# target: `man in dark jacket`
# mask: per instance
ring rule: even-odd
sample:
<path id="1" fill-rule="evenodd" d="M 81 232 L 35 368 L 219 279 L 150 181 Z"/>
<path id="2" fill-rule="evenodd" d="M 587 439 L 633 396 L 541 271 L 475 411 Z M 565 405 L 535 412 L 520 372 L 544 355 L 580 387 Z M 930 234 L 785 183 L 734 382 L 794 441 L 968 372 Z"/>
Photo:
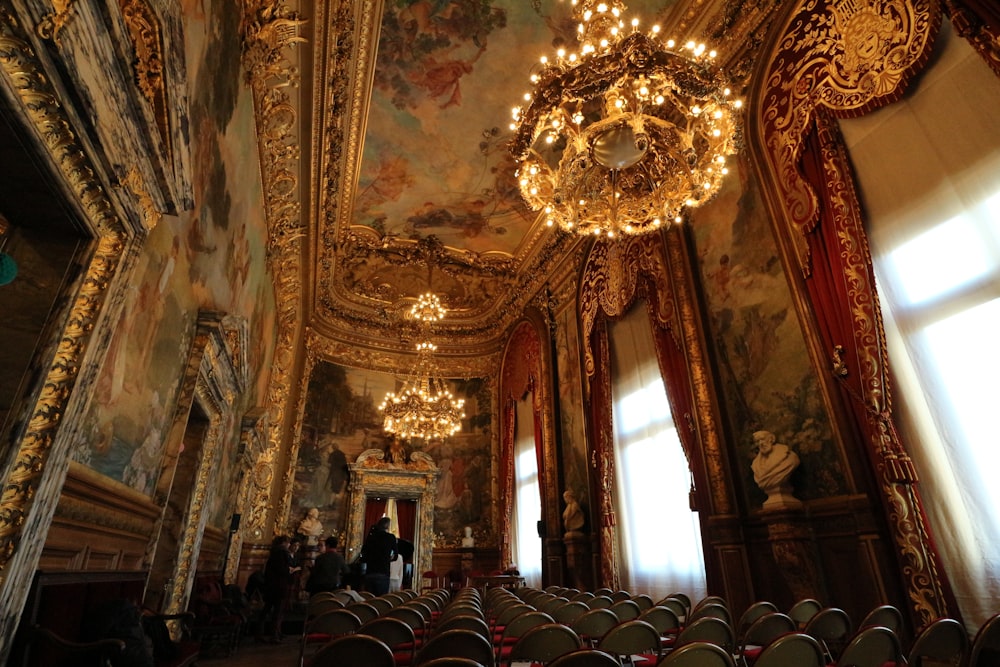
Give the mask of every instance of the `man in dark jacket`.
<path id="1" fill-rule="evenodd" d="M 389 592 L 390 562 L 397 557 L 397 541 L 395 536 L 387 531 L 391 522 L 388 517 L 382 517 L 372 528 L 366 540 L 362 550 L 362 560 L 366 564 L 365 585 L 366 590 L 378 596 Z"/>
<path id="2" fill-rule="evenodd" d="M 311 594 L 336 590 L 341 587 L 341 577 L 350 572 L 344 558 L 336 549 L 338 545 L 338 539 L 334 536 L 330 536 L 325 541 L 325 550 L 316 558 L 306 585 L 307 591 Z"/>

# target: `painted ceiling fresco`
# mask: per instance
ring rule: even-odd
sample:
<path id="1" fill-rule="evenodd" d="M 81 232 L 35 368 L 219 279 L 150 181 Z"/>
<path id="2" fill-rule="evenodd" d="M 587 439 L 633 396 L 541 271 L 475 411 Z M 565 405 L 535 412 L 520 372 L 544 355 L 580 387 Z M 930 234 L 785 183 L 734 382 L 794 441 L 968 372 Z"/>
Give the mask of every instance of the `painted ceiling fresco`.
<path id="1" fill-rule="evenodd" d="M 354 112 L 364 118 L 351 126 L 358 136 L 347 138 L 347 162 L 339 176 L 340 187 L 329 196 L 322 235 L 321 261 L 316 276 L 317 313 L 328 322 L 349 322 L 353 328 L 390 323 L 402 310 L 404 302 L 429 288 L 441 294 L 455 321 L 473 334 L 496 330 L 506 311 L 518 312 L 518 294 L 531 292 L 529 282 L 558 233 L 540 225 L 536 213 L 527 208 L 517 189 L 509 146 L 511 110 L 529 89 L 531 72 L 540 55 L 550 55 L 560 46 L 575 47 L 575 25 L 568 0 L 399 0 L 385 3 L 381 17 L 370 17 L 370 33 L 355 28 L 351 34 L 355 71 L 374 71 L 363 90 L 345 105 L 345 120 Z M 634 0 L 628 3 L 629 14 L 641 16 L 644 25 L 657 23 L 683 31 L 704 18 L 706 2 Z M 365 47 L 364 34 L 376 35 L 375 48 Z M 349 92 L 359 88 L 341 84 Z"/>

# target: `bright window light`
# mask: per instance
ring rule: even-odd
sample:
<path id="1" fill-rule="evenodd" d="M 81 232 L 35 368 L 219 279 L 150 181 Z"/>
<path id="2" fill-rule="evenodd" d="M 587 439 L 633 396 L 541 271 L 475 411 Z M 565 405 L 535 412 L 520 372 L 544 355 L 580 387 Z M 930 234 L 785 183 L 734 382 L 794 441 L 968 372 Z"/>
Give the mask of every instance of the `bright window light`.
<path id="1" fill-rule="evenodd" d="M 899 247 L 889 255 L 894 271 L 905 278 L 900 286 L 903 294 L 911 305 L 917 305 L 947 294 L 984 275 L 989 271 L 991 263 L 989 253 L 972 221 L 963 215 L 938 225 Z"/>

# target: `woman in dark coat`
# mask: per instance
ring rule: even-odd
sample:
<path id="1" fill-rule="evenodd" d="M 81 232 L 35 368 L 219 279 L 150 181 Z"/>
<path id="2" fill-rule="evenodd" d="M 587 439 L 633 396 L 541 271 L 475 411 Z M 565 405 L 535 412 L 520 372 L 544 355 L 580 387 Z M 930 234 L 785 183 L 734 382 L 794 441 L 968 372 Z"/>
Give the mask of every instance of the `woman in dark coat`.
<path id="1" fill-rule="evenodd" d="M 293 574 L 300 569 L 294 566 L 292 555 L 289 548 L 290 540 L 288 536 L 278 536 L 274 538 L 268 559 L 265 565 L 263 594 L 264 604 L 257 630 L 257 640 L 276 644 L 282 640 L 281 630 L 284 615 L 293 585 Z"/>

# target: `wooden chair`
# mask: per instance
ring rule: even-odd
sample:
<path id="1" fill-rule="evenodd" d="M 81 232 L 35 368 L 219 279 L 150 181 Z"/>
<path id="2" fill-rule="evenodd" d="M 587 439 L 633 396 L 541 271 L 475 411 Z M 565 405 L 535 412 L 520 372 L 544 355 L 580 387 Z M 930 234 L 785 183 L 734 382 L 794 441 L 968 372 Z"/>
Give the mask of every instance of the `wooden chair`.
<path id="1" fill-rule="evenodd" d="M 580 637 L 568 627 L 559 623 L 548 623 L 532 628 L 522 635 L 513 646 L 507 658 L 512 662 L 548 663 L 563 655 L 578 650 L 583 647 Z"/>
<path id="2" fill-rule="evenodd" d="M 819 611 L 809 620 L 804 629 L 805 633 L 817 639 L 824 651 L 826 663 L 833 663 L 851 636 L 852 631 L 849 616 L 842 610 L 835 607 L 828 607 Z"/>
<path id="3" fill-rule="evenodd" d="M 803 633 L 790 633 L 777 638 L 761 652 L 754 663 L 754 667 L 825 667 L 824 652 L 818 641 L 812 637 Z"/>
<path id="4" fill-rule="evenodd" d="M 374 619 L 364 624 L 357 630 L 357 634 L 363 634 L 377 638 L 387 645 L 392 651 L 396 667 L 404 667 L 413 664 L 416 653 L 416 643 L 413 629 L 403 621 L 399 619 L 386 616 Z"/>
<path id="5" fill-rule="evenodd" d="M 433 659 L 447 657 L 461 657 L 473 660 L 483 665 L 492 666 L 494 661 L 493 648 L 489 641 L 478 633 L 473 631 L 456 629 L 447 631 L 436 635 L 426 642 L 417 654 L 415 665 L 420 666 Z"/>
<path id="6" fill-rule="evenodd" d="M 822 604 L 817 600 L 810 598 L 806 598 L 798 601 L 790 608 L 788 614 L 797 624 L 800 629 L 804 628 L 810 619 L 823 608 Z"/>
<path id="7" fill-rule="evenodd" d="M 760 653 L 775 640 L 782 635 L 795 632 L 797 628 L 795 622 L 788 615 L 778 612 L 771 612 L 757 618 L 746 631 L 740 641 L 739 654 L 739 661 L 744 667 L 748 667 L 755 662 Z"/>
<path id="8" fill-rule="evenodd" d="M 841 654 L 836 663 L 837 667 L 883 667 L 902 664 L 903 659 L 898 638 L 891 629 L 880 626 L 872 626 L 863 629 L 858 632 Z"/>
<path id="9" fill-rule="evenodd" d="M 308 663 L 308 667 L 395 667 L 392 651 L 385 643 L 373 637 L 359 634 L 345 636 L 334 639 L 321 648 Z"/>
<path id="10" fill-rule="evenodd" d="M 935 665 L 949 664 L 947 665 L 962 665 L 968 652 L 970 643 L 968 635 L 964 627 L 956 620 L 949 618 L 941 618 L 928 625 L 917 637 L 913 644 L 907 657 L 907 661 L 911 667 L 928 667 L 932 661 Z"/>
<path id="11" fill-rule="evenodd" d="M 549 667 L 621 667 L 616 657 L 606 652 L 590 648 L 585 648 L 562 655 L 549 664 Z"/>
<path id="12" fill-rule="evenodd" d="M 659 662 L 657 667 L 734 667 L 733 657 L 728 651 L 713 643 L 698 641 L 678 647 L 669 653 L 663 660 Z"/>
<path id="13" fill-rule="evenodd" d="M 632 656 L 638 654 L 655 654 L 658 659 L 661 654 L 661 637 L 659 631 L 648 622 L 636 618 L 619 624 L 607 632 L 597 645 L 598 649 L 618 656 L 622 664 L 634 665 Z"/>
<path id="14" fill-rule="evenodd" d="M 968 667 L 994 667 L 1000 663 L 1000 613 L 988 619 L 980 628 L 972 642 L 969 657 Z"/>

